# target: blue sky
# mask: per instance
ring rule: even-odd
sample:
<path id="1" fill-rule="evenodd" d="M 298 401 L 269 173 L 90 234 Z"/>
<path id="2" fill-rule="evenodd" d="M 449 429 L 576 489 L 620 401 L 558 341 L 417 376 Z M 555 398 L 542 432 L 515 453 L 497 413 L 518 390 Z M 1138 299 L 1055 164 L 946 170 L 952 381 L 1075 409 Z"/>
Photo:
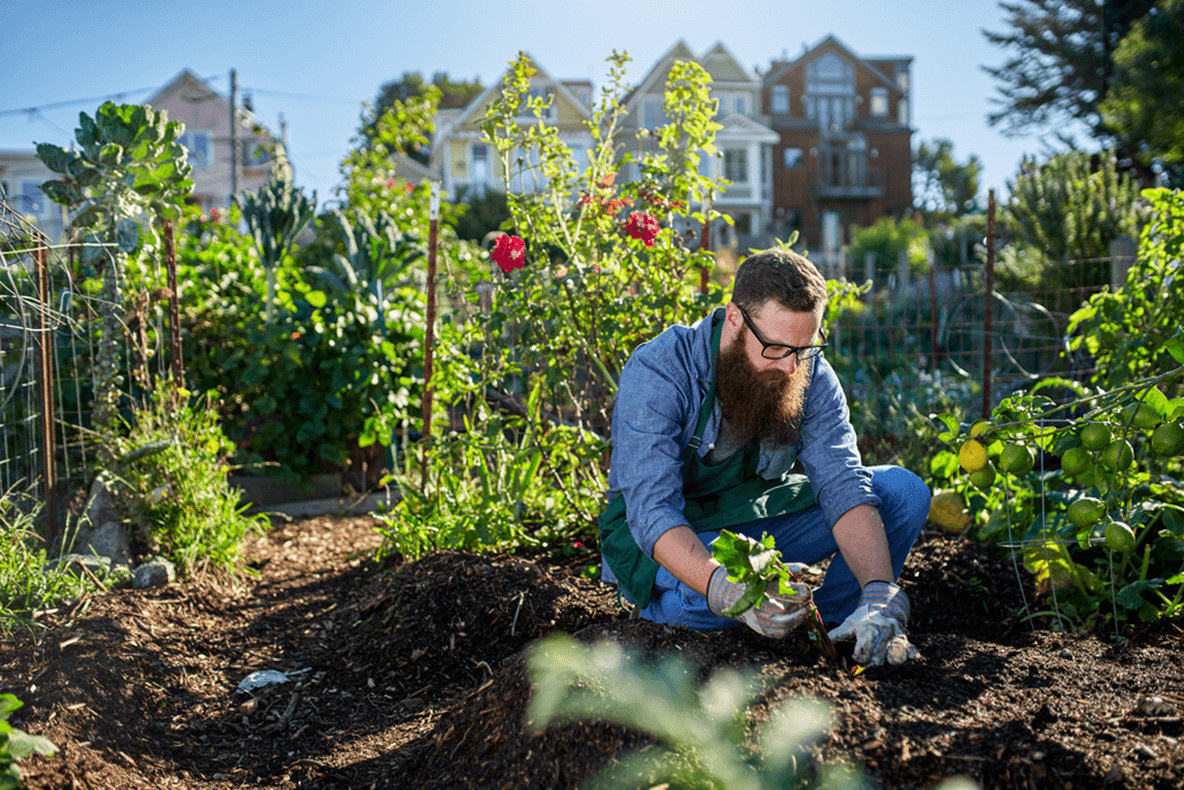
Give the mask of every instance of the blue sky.
<path id="1" fill-rule="evenodd" d="M 284 113 L 298 182 L 327 199 L 338 182 L 338 164 L 357 128 L 361 101 L 373 99 L 380 85 L 408 71 L 445 71 L 457 78 L 495 80 L 518 50 L 527 50 L 556 78 L 590 78 L 598 88 L 604 81 L 605 59 L 615 48 L 630 54 L 629 81 L 636 85 L 658 58 L 680 37 L 698 54 L 720 40 L 748 67 L 764 67 L 785 51 L 792 57 L 832 33 L 859 55 L 912 55 L 914 142 L 941 137 L 952 139 L 958 160 L 976 153 L 984 163 L 984 188 L 995 187 L 1000 198 L 1022 155 L 1046 150 L 1039 137 L 1008 139 L 985 122 L 996 88 L 981 66 L 1001 64 L 1005 53 L 987 43 L 981 29 L 1003 30 L 1003 13 L 994 0 L 749 0 L 742 2 L 695 0 L 488 0 L 480 3 L 451 0 L 369 0 L 325 2 L 318 0 L 210 0 L 194 5 L 128 0 L 0 0 L 0 51 L 7 53 L 0 83 L 0 148 L 29 148 L 35 142 L 69 143 L 80 111 L 92 113 L 105 97 L 136 103 L 187 66 L 225 93 L 231 67 L 237 69 L 239 87 L 251 93 L 258 117 L 274 130 Z"/>

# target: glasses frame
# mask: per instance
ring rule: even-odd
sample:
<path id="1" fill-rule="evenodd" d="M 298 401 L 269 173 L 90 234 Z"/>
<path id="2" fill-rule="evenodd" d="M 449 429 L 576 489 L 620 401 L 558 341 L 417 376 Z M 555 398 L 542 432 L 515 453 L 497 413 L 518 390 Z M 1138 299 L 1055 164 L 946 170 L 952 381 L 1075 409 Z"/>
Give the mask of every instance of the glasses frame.
<path id="1" fill-rule="evenodd" d="M 771 343 L 765 340 L 751 318 L 740 304 L 736 303 L 744 321 L 762 347 L 761 357 L 770 360 L 782 360 L 793 354 L 798 362 L 803 362 L 818 356 L 828 345 L 825 333 L 820 327 L 819 332 L 822 342 L 818 344 L 798 347 L 779 343 Z M 778 356 L 769 356 L 769 347 L 786 349 L 785 353 Z M 804 358 L 801 353 L 813 351 Z"/>

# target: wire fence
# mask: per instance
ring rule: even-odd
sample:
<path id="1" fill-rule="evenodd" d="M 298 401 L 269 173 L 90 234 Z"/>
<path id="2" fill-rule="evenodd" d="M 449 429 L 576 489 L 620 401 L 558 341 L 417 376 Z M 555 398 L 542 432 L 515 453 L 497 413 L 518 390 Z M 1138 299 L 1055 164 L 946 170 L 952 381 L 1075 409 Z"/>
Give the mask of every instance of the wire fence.
<path id="1" fill-rule="evenodd" d="M 99 276 L 113 259 L 104 248 L 73 242 L 51 243 L 48 237 L 0 199 L 0 437 L 0 492 L 16 501 L 42 503 L 45 535 L 52 538 L 69 513 L 76 513 L 85 500 L 85 485 L 96 470 L 95 438 L 90 428 L 95 386 L 95 363 L 101 341 L 101 315 L 115 310 L 122 336 L 113 340 L 121 356 L 125 392 L 124 407 L 149 388 L 152 379 L 166 374 L 169 359 L 165 309 L 150 303 L 147 293 L 129 294 L 122 305 L 111 305 L 101 298 Z"/>

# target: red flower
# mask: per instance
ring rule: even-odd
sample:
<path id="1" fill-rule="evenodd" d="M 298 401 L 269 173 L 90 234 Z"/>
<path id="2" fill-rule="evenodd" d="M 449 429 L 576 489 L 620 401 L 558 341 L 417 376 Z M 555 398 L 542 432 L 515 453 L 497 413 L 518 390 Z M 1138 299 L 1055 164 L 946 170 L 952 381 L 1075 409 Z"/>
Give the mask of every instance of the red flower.
<path id="1" fill-rule="evenodd" d="M 660 228 L 657 220 L 647 212 L 634 212 L 629 215 L 626 230 L 630 237 L 642 240 L 646 247 L 652 247 Z"/>
<path id="2" fill-rule="evenodd" d="M 211 208 L 209 214 L 210 221 L 216 223 L 220 220 L 220 211 L 216 208 Z"/>
<path id="3" fill-rule="evenodd" d="M 491 253 L 491 259 L 508 275 L 514 268 L 522 268 L 524 264 L 524 240 L 516 236 L 503 234 L 499 236 Z"/>
<path id="4" fill-rule="evenodd" d="M 599 181 L 597 182 L 597 186 L 603 189 L 611 188 L 615 184 L 616 174 L 614 173 L 610 173 L 605 176 Z"/>
<path id="5" fill-rule="evenodd" d="M 404 186 L 405 191 L 409 193 L 413 192 L 414 186 L 410 183 L 406 183 Z"/>
<path id="6" fill-rule="evenodd" d="M 386 181 L 386 187 L 389 188 L 393 188 L 395 185 L 395 179 L 393 178 L 388 178 Z"/>

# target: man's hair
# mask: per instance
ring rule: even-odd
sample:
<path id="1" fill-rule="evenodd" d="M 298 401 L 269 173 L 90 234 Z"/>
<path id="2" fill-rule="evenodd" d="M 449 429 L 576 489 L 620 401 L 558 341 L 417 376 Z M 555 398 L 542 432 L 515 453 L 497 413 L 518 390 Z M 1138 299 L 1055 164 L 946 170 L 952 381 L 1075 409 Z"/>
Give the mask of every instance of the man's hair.
<path id="1" fill-rule="evenodd" d="M 751 255 L 739 265 L 734 281 L 732 300 L 746 309 L 755 309 L 769 300 L 774 300 L 793 312 L 814 312 L 827 302 L 826 282 L 813 263 L 806 258 L 790 250 L 775 248 Z"/>

